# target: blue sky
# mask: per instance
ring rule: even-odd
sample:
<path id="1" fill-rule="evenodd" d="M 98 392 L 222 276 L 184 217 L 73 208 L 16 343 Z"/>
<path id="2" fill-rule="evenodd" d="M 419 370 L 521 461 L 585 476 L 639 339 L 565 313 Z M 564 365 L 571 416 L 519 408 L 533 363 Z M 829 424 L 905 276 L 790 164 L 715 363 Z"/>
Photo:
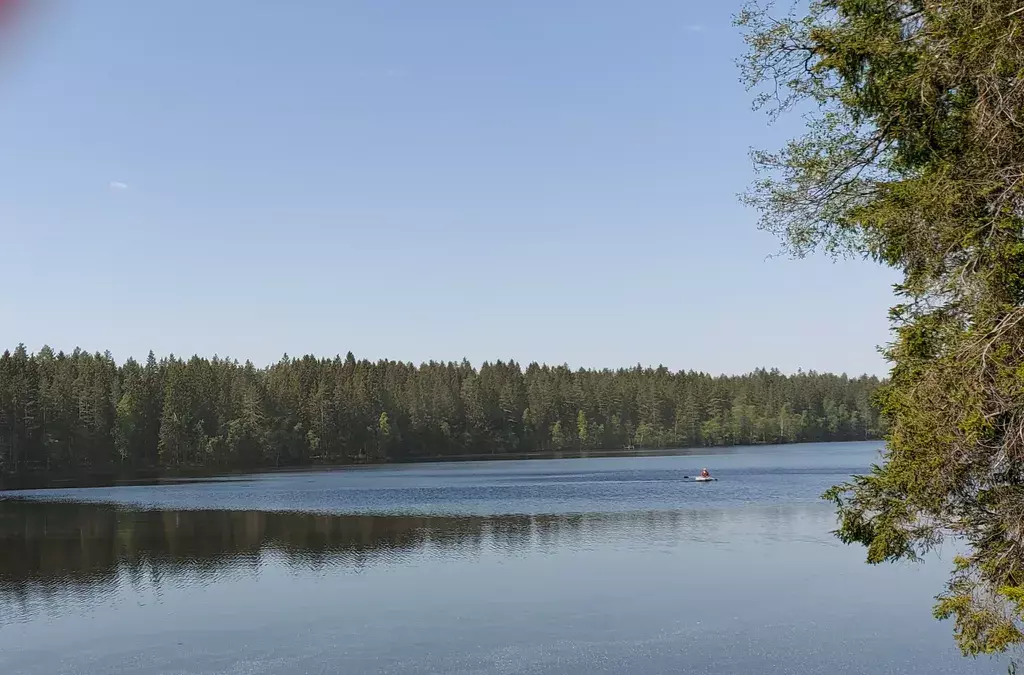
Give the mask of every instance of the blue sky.
<path id="1" fill-rule="evenodd" d="M 772 127 L 751 106 L 734 64 L 743 44 L 729 20 L 739 3 L 672 0 L 484 3 L 476 0 L 305 0 L 300 3 L 241 0 L 85 0 L 47 3 L 19 25 L 18 39 L 0 49 L 0 242 L 0 344 L 111 350 L 119 360 L 148 353 L 226 355 L 265 364 L 288 352 L 409 360 L 510 358 L 595 367 L 649 364 L 737 373 L 760 366 L 879 373 L 894 274 L 873 264 L 766 258 L 779 247 L 734 196 L 750 181 L 749 146 L 776 146 L 797 130 L 798 119 Z"/>

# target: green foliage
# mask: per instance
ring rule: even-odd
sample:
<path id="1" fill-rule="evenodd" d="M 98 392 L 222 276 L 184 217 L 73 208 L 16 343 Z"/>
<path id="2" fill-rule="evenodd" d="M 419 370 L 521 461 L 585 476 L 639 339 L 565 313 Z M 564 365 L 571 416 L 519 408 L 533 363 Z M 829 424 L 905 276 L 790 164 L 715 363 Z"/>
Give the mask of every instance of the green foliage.
<path id="1" fill-rule="evenodd" d="M 793 376 L 762 370 L 741 377 L 716 377 L 694 372 L 670 373 L 666 368 L 589 371 L 532 364 L 524 370 L 515 362 L 484 363 L 478 370 L 467 363 L 427 363 L 420 366 L 391 361 L 358 361 L 350 354 L 344 359 L 288 358 L 264 369 L 224 359 L 148 358 L 145 367 L 131 360 L 118 367 L 107 354 L 55 354 L 46 347 L 34 356 L 23 348 L 0 356 L 0 478 L 75 478 L 89 473 L 126 474 L 379 461 L 405 461 L 423 458 L 618 448 L 634 443 L 648 448 L 711 445 L 878 439 L 883 423 L 869 401 L 879 385 L 877 378 L 801 373 Z M 730 429 L 728 436 L 713 429 Z"/>
<path id="2" fill-rule="evenodd" d="M 588 421 L 585 412 L 579 409 L 577 417 L 577 426 L 578 436 L 581 448 L 589 447 L 590 438 Z"/>
<path id="3" fill-rule="evenodd" d="M 1017 0 L 818 0 L 803 13 L 776 18 L 765 5 L 750 4 L 737 18 L 750 48 L 740 67 L 749 86 L 761 89 L 755 101 L 774 116 L 797 109 L 807 119 L 807 132 L 777 152 L 756 151 L 752 157 L 760 175 L 744 198 L 761 213 L 761 227 L 779 235 L 787 252 L 801 257 L 817 249 L 872 259 L 902 271 L 898 304 L 890 311 L 895 338 L 885 351 L 893 372 L 879 399 L 890 425 L 884 462 L 872 472 L 825 494 L 838 505 L 841 540 L 866 546 L 869 562 L 917 558 L 949 535 L 965 540 L 971 551 L 941 597 L 935 615 L 954 619 L 956 636 L 964 653 L 997 652 L 1024 641 L 1022 605 L 1017 594 L 1024 581 L 1024 236 L 1024 14 Z"/>
<path id="4" fill-rule="evenodd" d="M 551 449 L 556 450 L 561 450 L 566 448 L 569 444 L 569 440 L 563 429 L 561 420 L 556 420 L 552 426 L 551 431 Z"/>

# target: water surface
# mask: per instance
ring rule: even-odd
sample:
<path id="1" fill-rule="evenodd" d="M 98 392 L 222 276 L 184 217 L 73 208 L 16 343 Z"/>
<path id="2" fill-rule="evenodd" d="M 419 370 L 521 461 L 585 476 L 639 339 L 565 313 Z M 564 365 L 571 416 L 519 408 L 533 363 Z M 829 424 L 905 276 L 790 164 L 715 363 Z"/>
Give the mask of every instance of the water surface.
<path id="1" fill-rule="evenodd" d="M 1000 673 L 1006 670 L 993 660 L 962 660 L 952 645 L 950 625 L 933 621 L 930 606 L 947 573 L 950 553 L 923 566 L 865 566 L 862 550 L 842 546 L 829 535 L 835 517 L 817 497 L 826 487 L 866 468 L 877 456 L 877 443 L 739 449 L 714 455 L 430 464 L 327 472 L 265 475 L 175 485 L 8 493 L 0 504 L 0 673 L 51 674 L 142 673 L 152 675 L 281 673 L 480 674 L 691 673 L 713 675 L 761 673 Z M 706 465 L 721 481 L 702 485 L 688 479 Z"/>

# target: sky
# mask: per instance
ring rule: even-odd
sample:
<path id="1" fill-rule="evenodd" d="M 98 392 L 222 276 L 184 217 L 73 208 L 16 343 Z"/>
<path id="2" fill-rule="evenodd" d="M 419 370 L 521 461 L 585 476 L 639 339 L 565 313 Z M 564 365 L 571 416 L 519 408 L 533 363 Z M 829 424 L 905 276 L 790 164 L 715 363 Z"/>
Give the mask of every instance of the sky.
<path id="1" fill-rule="evenodd" d="M 735 64 L 744 44 L 730 20 L 740 1 L 627 0 L 480 2 L 476 0 L 216 0 L 53 0 L 26 14 L 0 40 L 0 346 L 111 351 L 118 360 L 147 354 L 220 355 L 267 365 L 286 353 L 404 360 L 517 360 L 612 368 L 640 363 L 726 374 L 759 367 L 881 374 L 887 369 L 876 348 L 889 339 L 886 315 L 896 275 L 872 263 L 770 257 L 780 245 L 735 197 L 750 181 L 749 147 L 775 148 L 800 130 L 798 118 L 774 125 L 752 109 Z"/>

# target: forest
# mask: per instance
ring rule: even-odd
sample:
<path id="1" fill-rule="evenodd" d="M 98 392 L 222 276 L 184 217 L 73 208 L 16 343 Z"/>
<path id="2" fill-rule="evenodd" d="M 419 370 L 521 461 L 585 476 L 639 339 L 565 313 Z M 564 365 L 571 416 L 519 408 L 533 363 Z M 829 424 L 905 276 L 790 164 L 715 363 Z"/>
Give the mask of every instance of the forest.
<path id="1" fill-rule="evenodd" d="M 92 479 L 156 476 L 252 469 L 598 450 L 627 448 L 667 448 L 879 439 L 885 425 L 872 403 L 880 379 L 808 372 L 789 375 L 766 369 L 739 376 L 713 376 L 698 372 L 671 372 L 666 367 L 594 370 L 499 361 L 475 367 L 466 361 L 414 364 L 387 360 L 356 360 L 354 356 L 284 358 L 264 369 L 226 358 L 157 358 L 151 353 L 144 364 L 130 358 L 119 366 L 110 353 L 54 352 L 49 346 L 31 354 L 23 345 L 0 356 L 0 479 L 6 487 Z"/>

